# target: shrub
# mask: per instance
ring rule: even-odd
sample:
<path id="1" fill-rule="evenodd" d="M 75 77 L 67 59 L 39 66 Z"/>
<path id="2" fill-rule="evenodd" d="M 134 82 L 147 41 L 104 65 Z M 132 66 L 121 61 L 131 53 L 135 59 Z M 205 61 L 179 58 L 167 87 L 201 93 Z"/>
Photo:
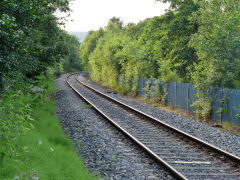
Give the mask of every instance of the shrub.
<path id="1" fill-rule="evenodd" d="M 143 88 L 144 92 L 144 99 L 147 99 L 145 100 L 150 99 L 151 93 L 151 82 L 149 79 L 146 83 L 146 87 Z"/>
<path id="2" fill-rule="evenodd" d="M 32 126 L 31 121 L 33 120 L 30 115 L 32 110 L 29 102 L 30 96 L 28 95 L 24 95 L 24 93 L 20 90 L 19 90 L 15 92 L 13 91 L 9 91 L 3 98 L 0 103 L 0 115 L 1 113 L 0 122 L 0 140 L 1 138 L 0 145 L 0 163 L 1 163 L 5 155 L 9 155 L 11 156 L 16 153 L 16 148 L 15 144 L 17 139 L 20 135 L 21 134 L 31 126 Z"/>
<path id="3" fill-rule="evenodd" d="M 240 106 L 239 104 L 239 108 L 236 108 L 236 112 L 237 112 L 236 116 L 240 121 Z"/>
<path id="4" fill-rule="evenodd" d="M 32 123 L 33 119 L 32 119 L 31 115 L 33 108 L 45 98 L 51 89 L 52 82 L 53 78 L 48 78 L 50 77 L 42 75 L 35 78 L 38 80 L 30 82 L 23 79 L 19 79 L 16 81 L 9 81 L 8 86 L 5 86 L 5 90 L 0 99 L 0 164 L 2 163 L 5 156 L 13 156 L 17 154 L 17 149 L 20 148 L 16 146 L 16 142 L 21 135 L 28 130 L 33 127 Z"/>
<path id="5" fill-rule="evenodd" d="M 212 107 L 212 99 L 210 97 L 206 96 L 206 95 L 203 91 L 199 90 L 198 89 L 197 96 L 197 100 L 191 105 L 196 108 L 195 113 L 195 115 L 197 118 L 206 120 L 210 119 L 211 115 Z"/>

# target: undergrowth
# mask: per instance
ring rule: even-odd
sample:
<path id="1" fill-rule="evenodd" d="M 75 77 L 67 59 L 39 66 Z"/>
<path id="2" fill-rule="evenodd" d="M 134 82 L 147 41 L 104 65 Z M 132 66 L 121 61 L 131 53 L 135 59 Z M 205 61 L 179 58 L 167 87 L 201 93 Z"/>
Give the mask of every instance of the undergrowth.
<path id="1" fill-rule="evenodd" d="M 146 87 L 143 88 L 144 94 L 144 99 L 146 100 L 151 98 L 151 82 L 149 79 L 146 83 Z"/>
<path id="2" fill-rule="evenodd" d="M 211 97 L 206 95 L 208 93 L 204 93 L 202 90 L 198 89 L 196 97 L 197 97 L 197 100 L 190 106 L 192 106 L 196 108 L 195 113 L 196 118 L 199 119 L 203 119 L 205 121 L 209 120 L 211 116 L 212 106 L 212 99 Z"/>
<path id="3" fill-rule="evenodd" d="M 98 179 L 91 175 L 85 167 L 83 162 L 76 154 L 69 138 L 64 133 L 55 114 L 55 105 L 48 97 L 49 93 L 54 91 L 53 86 L 53 80 L 52 76 L 41 76 L 33 83 L 25 83 L 25 88 L 18 87 L 18 91 L 14 93 L 9 91 L 9 97 L 3 96 L 1 98 L 1 107 L 0 111 L 1 117 L 0 133 L 1 138 L 0 149 L 1 154 L 0 173 L 0 179 L 65 179 L 73 180 L 76 179 Z"/>

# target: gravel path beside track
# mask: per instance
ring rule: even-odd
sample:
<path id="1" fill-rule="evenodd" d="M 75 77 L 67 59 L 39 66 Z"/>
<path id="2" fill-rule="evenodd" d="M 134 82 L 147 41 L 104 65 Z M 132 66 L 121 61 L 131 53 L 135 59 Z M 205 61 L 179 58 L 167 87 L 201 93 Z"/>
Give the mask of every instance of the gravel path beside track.
<path id="1" fill-rule="evenodd" d="M 236 156 L 240 156 L 240 137 L 224 132 L 222 130 L 212 127 L 208 126 L 204 124 L 182 116 L 160 109 L 159 108 L 144 104 L 138 101 L 131 99 L 129 99 L 121 95 L 114 93 L 109 93 L 109 90 L 108 90 L 89 80 L 89 79 L 86 73 L 82 73 L 78 76 L 79 80 L 80 80 L 87 84 L 88 84 L 104 93 L 125 103 L 150 115 L 163 121 L 190 134 L 210 143 L 219 147 L 227 151 L 236 155 Z"/>
<path id="2" fill-rule="evenodd" d="M 149 158 L 145 153 L 137 149 L 137 147 L 130 141 L 124 138 L 121 133 L 117 132 L 115 128 L 103 118 L 100 116 L 82 100 L 69 88 L 65 82 L 66 75 L 59 77 L 55 82 L 55 85 L 59 90 L 52 95 L 57 103 L 57 114 L 59 117 L 65 133 L 69 134 L 78 152 L 83 158 L 87 166 L 90 170 L 98 172 L 101 178 L 120 179 L 172 179 L 168 172 Z"/>

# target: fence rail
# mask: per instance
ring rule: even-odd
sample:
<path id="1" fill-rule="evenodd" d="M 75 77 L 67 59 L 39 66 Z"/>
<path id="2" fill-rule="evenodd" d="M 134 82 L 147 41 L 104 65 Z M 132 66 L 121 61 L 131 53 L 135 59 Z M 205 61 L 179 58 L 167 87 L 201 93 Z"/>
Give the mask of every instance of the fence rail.
<path id="1" fill-rule="evenodd" d="M 219 123 L 226 122 L 236 125 L 240 128 L 240 120 L 236 116 L 237 112 L 236 109 L 239 108 L 240 102 L 240 90 L 236 89 L 216 88 L 212 94 L 212 101 L 213 99 L 212 106 L 211 119 L 214 121 Z M 161 85 L 161 92 L 165 93 L 163 87 L 166 86 L 167 88 L 166 104 L 171 106 L 174 108 L 178 108 L 183 110 L 194 115 L 195 109 L 192 105 L 197 99 L 196 95 L 197 91 L 193 84 L 187 83 L 171 82 L 167 83 L 163 81 L 160 81 Z M 156 79 L 140 78 L 138 86 L 137 95 L 143 97 L 145 94 L 144 88 L 146 87 L 148 81 L 151 82 L 151 94 L 153 95 L 155 92 L 155 88 L 157 81 Z M 121 75 L 118 75 L 118 86 L 120 83 Z M 219 111 L 220 107 L 222 110 L 221 112 Z"/>

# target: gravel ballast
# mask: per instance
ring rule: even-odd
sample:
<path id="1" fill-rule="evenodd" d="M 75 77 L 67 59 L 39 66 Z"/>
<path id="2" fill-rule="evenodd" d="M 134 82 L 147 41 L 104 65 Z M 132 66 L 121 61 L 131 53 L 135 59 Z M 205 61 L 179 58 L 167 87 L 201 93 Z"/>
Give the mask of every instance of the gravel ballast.
<path id="1" fill-rule="evenodd" d="M 96 172 L 101 178 L 118 179 L 172 179 L 168 172 L 163 168 L 150 159 L 146 153 L 138 149 L 139 148 L 119 132 L 107 121 L 101 116 L 100 116 L 71 90 L 65 82 L 67 75 L 63 75 L 55 81 L 55 85 L 58 89 L 58 91 L 52 95 L 57 103 L 57 114 L 59 117 L 65 133 L 67 133 L 72 140 L 76 150 L 83 159 L 86 165 L 92 172 Z"/>
<path id="2" fill-rule="evenodd" d="M 237 168 L 231 168 L 228 163 L 224 163 L 219 159 L 217 154 L 209 154 L 209 151 L 204 151 L 201 147 L 196 144 L 193 145 L 192 142 L 183 141 L 181 136 L 174 134 L 168 129 L 158 125 L 147 118 L 143 118 L 127 110 L 104 98 L 93 92 L 87 88 L 79 84 L 75 84 L 75 79 L 70 77 L 69 82 L 73 87 L 99 109 L 125 130 L 158 155 L 169 164 L 175 168 L 181 173 L 185 176 L 190 179 L 211 179 L 236 179 L 240 174 L 240 172 L 237 172 Z M 186 166 L 186 164 L 178 163 L 181 162 L 210 162 L 209 165 L 202 164 L 194 165 L 194 169 L 192 169 L 192 166 Z"/>
<path id="3" fill-rule="evenodd" d="M 204 124 L 196 121 L 190 118 L 184 117 L 180 115 L 177 115 L 171 112 L 166 111 L 153 106 L 151 106 L 135 100 L 127 98 L 121 95 L 114 92 L 110 93 L 108 89 L 104 88 L 93 82 L 88 79 L 87 73 L 81 73 L 78 77 L 79 80 L 110 96 L 116 99 L 148 114 L 158 119 L 162 120 L 162 121 L 196 137 L 214 145 L 226 151 L 236 155 L 240 157 L 240 137 L 227 133 L 221 130 Z"/>

